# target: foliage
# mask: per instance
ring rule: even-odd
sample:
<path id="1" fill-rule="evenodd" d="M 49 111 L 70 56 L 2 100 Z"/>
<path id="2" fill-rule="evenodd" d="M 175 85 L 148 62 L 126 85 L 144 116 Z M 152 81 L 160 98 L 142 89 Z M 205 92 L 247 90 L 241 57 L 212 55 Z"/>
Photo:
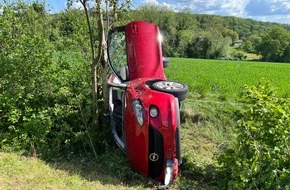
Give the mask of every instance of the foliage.
<path id="1" fill-rule="evenodd" d="M 246 40 L 241 47 L 241 49 L 242 49 L 246 52 L 253 52 L 253 45 L 251 41 L 250 40 Z"/>
<path id="2" fill-rule="evenodd" d="M 225 185 L 228 189 L 289 189 L 290 185 L 289 175 L 290 175 L 290 117 L 290 105 L 288 101 L 275 95 L 275 90 L 270 86 L 269 82 L 262 80 L 255 86 L 245 88 L 241 95 L 241 101 L 246 104 L 246 109 L 240 113 L 240 119 L 237 125 L 237 141 L 233 148 L 228 150 L 220 157 L 220 161 L 224 170 L 226 178 Z"/>
<path id="3" fill-rule="evenodd" d="M 10 6 L 3 6 L 3 13 L 0 17 L 0 68 L 0 119 L 0 149 L 6 150 L 22 151 L 26 154 L 44 156 L 48 159 L 57 155 L 63 156 L 86 152 L 92 145 L 97 147 L 97 152 L 103 152 L 107 145 L 106 137 L 109 131 L 104 129 L 103 133 L 97 133 L 95 128 L 97 124 L 92 121 L 92 103 L 90 93 L 90 67 L 88 63 L 88 56 L 84 50 L 87 38 L 82 35 L 86 30 L 81 14 L 75 11 L 66 15 L 49 16 L 38 12 L 33 5 L 17 3 Z M 102 118 L 101 123 L 106 124 L 106 117 Z M 88 132 L 93 137 L 88 140 Z"/>
<path id="4" fill-rule="evenodd" d="M 290 62 L 289 58 L 288 60 L 289 55 L 290 41 L 290 33 L 287 31 L 283 29 L 279 28 L 275 27 L 277 28 L 274 28 L 268 33 L 263 36 L 261 41 L 257 49 L 261 54 L 262 55 L 262 59 L 266 61 L 273 61 L 286 62 Z"/>
<path id="5" fill-rule="evenodd" d="M 89 40 L 89 36 L 86 27 L 86 22 L 84 13 L 80 10 L 76 9 L 71 9 L 73 10 L 68 10 L 54 15 L 50 15 L 47 21 L 48 23 L 48 28 L 51 30 L 49 34 L 49 38 L 50 42 L 54 45 L 54 49 L 58 51 L 80 49 L 86 54 L 88 54 Z"/>
<path id="6" fill-rule="evenodd" d="M 214 15 L 205 15 L 193 14 L 189 12 L 175 12 L 167 7 L 152 5 L 146 5 L 128 13 L 131 15 L 132 20 L 143 20 L 157 24 L 160 28 L 164 36 L 163 47 L 163 52 L 164 56 L 175 57 L 203 58 L 224 59 L 235 60 L 239 58 L 244 59 L 244 56 L 240 55 L 242 51 L 246 52 L 257 53 L 267 51 L 267 54 L 271 55 L 271 50 L 275 55 L 276 53 L 272 51 L 274 47 L 270 47 L 269 44 L 260 45 L 261 39 L 271 31 L 273 27 L 282 30 L 289 34 L 289 26 L 275 23 L 260 22 L 248 19 L 242 19 L 235 17 L 225 17 Z M 275 48 L 283 49 L 284 54 L 279 54 L 281 59 L 277 59 L 274 57 L 268 57 L 266 55 L 264 60 L 271 61 L 278 61 L 289 62 L 290 52 L 287 44 L 279 43 Z M 230 46 L 233 42 L 240 39 L 244 42 L 238 55 Z M 272 39 L 276 39 L 274 34 Z"/>
<path id="7" fill-rule="evenodd" d="M 50 92 L 46 87 L 48 84 L 47 76 L 45 75 L 45 71 L 51 63 L 51 51 L 50 46 L 46 37 L 46 32 L 41 22 L 43 17 L 31 8 L 19 4 L 18 6 L 12 7 L 4 7 L 4 11 L 0 18 L 1 31 L 0 35 L 1 43 L 0 57 L 1 71 L 0 75 L 1 79 L 0 82 L 1 94 L 0 99 L 1 105 L 0 109 L 1 121 L 1 145 L 8 144 L 12 145 L 16 149 L 28 148 L 24 146 L 35 146 L 35 143 L 43 143 L 43 136 L 45 136 L 51 127 L 51 122 L 49 117 L 47 117 L 48 111 L 44 106 L 48 101 L 47 97 Z"/>
<path id="8" fill-rule="evenodd" d="M 246 56 L 244 52 L 236 49 L 232 49 L 231 54 L 231 59 L 234 60 L 242 60 L 242 61 L 246 59 L 247 56 Z"/>

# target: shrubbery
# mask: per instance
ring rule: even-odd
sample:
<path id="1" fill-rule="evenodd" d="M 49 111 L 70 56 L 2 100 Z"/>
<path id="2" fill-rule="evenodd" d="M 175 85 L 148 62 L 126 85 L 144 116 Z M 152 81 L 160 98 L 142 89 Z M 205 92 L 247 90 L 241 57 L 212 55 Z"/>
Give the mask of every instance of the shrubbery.
<path id="1" fill-rule="evenodd" d="M 241 101 L 245 103 L 246 109 L 240 113 L 240 119 L 237 125 L 237 137 L 236 144 L 230 149 L 225 152 L 219 159 L 223 169 L 226 179 L 224 184 L 227 189 L 290 189 L 290 104 L 284 99 L 280 98 L 275 95 L 275 92 L 268 82 L 262 81 L 256 86 L 250 87 L 246 87 L 241 96 Z"/>
<path id="2" fill-rule="evenodd" d="M 96 123 L 92 123 L 92 119 L 93 115 L 91 110 L 90 64 L 88 60 L 81 51 L 83 47 L 77 47 L 79 41 L 86 41 L 81 39 L 85 37 L 77 32 L 81 31 L 85 34 L 86 28 L 82 28 L 84 25 L 80 22 L 75 22 L 76 25 L 80 23 L 80 26 L 73 26 L 79 30 L 73 34 L 79 37 L 72 36 L 69 40 L 67 35 L 63 36 L 58 25 L 52 25 L 49 17 L 43 13 L 37 12 L 32 6 L 25 4 L 18 4 L 7 7 L 3 7 L 3 12 L 0 16 L 0 135 L 0 149 L 8 151 L 22 151 L 26 154 L 57 158 L 57 155 L 64 156 L 75 152 L 84 153 L 94 144 L 101 152 L 105 146 L 105 133 L 100 133 L 96 131 Z M 58 41 L 75 40 L 69 47 L 60 46 Z M 54 41 L 50 38 L 53 33 L 58 33 L 58 40 Z M 92 137 L 89 142 L 88 133 Z M 77 19 L 81 19 L 80 15 Z"/>

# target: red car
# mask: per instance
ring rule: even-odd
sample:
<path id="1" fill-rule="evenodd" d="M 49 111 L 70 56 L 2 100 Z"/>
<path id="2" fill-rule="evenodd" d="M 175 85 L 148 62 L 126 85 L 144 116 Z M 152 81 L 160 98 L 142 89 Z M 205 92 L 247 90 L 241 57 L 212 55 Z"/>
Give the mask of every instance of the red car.
<path id="1" fill-rule="evenodd" d="M 158 180 L 164 183 L 163 187 L 167 187 L 176 177 L 178 172 L 178 168 L 181 163 L 180 132 L 180 102 L 186 98 L 188 91 L 188 87 L 184 84 L 176 82 L 167 81 L 164 71 L 164 67 L 168 66 L 169 60 L 162 57 L 161 38 L 159 28 L 155 25 L 150 23 L 139 21 L 134 21 L 125 26 L 113 29 L 109 34 L 108 49 L 109 60 L 112 73 L 108 81 L 110 87 L 109 94 L 109 101 L 112 131 L 115 141 L 125 153 L 133 169 L 144 175 Z"/>

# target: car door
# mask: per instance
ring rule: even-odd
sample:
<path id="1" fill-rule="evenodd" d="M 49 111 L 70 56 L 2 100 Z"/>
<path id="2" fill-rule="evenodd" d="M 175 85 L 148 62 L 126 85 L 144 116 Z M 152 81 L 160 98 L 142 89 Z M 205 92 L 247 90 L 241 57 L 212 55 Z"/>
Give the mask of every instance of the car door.
<path id="1" fill-rule="evenodd" d="M 126 146 L 124 128 L 124 115 L 126 103 L 126 90 L 129 79 L 129 76 L 127 62 L 126 48 L 125 33 L 122 27 L 120 27 L 111 32 L 109 36 L 108 47 L 109 63 L 111 70 L 111 75 L 108 81 L 109 85 L 109 104 L 111 121 L 112 131 L 114 138 L 116 142 L 120 147 L 124 151 L 126 151 Z"/>

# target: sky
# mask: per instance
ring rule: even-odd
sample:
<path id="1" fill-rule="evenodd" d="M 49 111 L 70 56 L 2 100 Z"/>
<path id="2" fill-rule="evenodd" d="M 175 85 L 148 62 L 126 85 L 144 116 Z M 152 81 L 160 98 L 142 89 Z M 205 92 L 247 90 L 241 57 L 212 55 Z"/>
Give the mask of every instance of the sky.
<path id="1" fill-rule="evenodd" d="M 151 4 L 168 7 L 174 11 L 178 11 L 185 10 L 193 12 L 191 13 L 213 14 L 225 16 L 234 16 L 242 18 L 250 18 L 255 20 L 264 21 L 283 23 L 290 24 L 290 0 L 132 0 L 132 7 L 135 8 L 142 5 Z M 58 12 L 66 7 L 67 0 L 39 0 L 40 2 L 45 1 L 52 13 L 53 12 Z M 76 3 L 74 6 L 77 7 L 80 5 Z M 5 0 L 0 0 L 1 3 Z"/>

